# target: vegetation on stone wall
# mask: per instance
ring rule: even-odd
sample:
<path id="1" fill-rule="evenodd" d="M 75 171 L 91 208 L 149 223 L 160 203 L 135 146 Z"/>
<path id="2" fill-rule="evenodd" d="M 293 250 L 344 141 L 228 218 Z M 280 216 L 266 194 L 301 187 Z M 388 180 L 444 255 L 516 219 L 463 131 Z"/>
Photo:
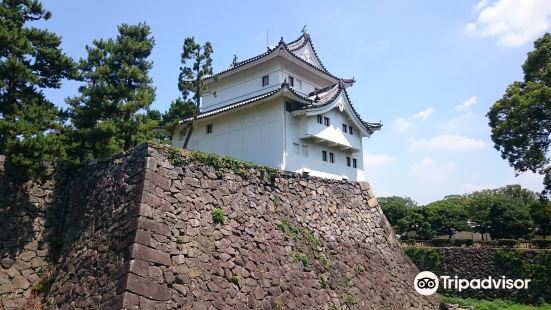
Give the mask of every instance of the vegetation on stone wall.
<path id="1" fill-rule="evenodd" d="M 277 169 L 264 166 L 260 166 L 249 162 L 238 160 L 228 156 L 224 156 L 196 151 L 184 150 L 173 147 L 172 146 L 155 142 L 150 142 L 152 145 L 168 154 L 169 159 L 174 165 L 182 167 L 186 166 L 191 163 L 198 162 L 206 165 L 212 167 L 217 176 L 222 177 L 228 172 L 232 172 L 242 177 L 247 178 L 260 172 L 261 176 L 270 177 L 274 175 L 277 171 Z"/>
<path id="2" fill-rule="evenodd" d="M 545 302 L 551 302 L 551 287 L 549 283 L 551 276 L 551 251 L 547 250 L 509 249 L 463 248 L 422 248 L 408 247 L 403 250 L 421 270 L 431 271 L 438 275 L 455 275 L 465 279 L 485 278 L 490 275 L 495 278 L 503 276 L 514 279 L 530 279 L 529 290 L 515 290 L 514 294 L 509 291 L 498 292 L 502 298 L 508 298 L 525 303 L 536 304 L 541 304 Z M 496 292 L 491 290 L 476 290 L 476 296 L 488 299 L 496 298 Z M 462 297 L 472 297 L 475 293 L 467 291 L 459 292 L 452 290 L 445 293 Z M 444 292 L 439 288 L 439 292 Z"/>
<path id="3" fill-rule="evenodd" d="M 444 261 L 445 257 L 443 253 L 437 249 L 429 248 L 419 248 L 409 247 L 404 249 L 404 251 L 412 260 L 418 268 L 422 271 L 432 271 L 436 273 L 440 270 L 441 265 Z"/>
<path id="4" fill-rule="evenodd" d="M 549 296 L 551 273 L 551 251 L 534 251 L 528 252 L 525 250 L 497 250 L 495 257 L 496 264 L 503 271 L 520 278 L 527 279 L 531 279 L 530 288 L 524 292 L 528 301 L 532 303 L 536 303 L 541 302 L 540 299 L 544 299 L 551 303 L 551 296 Z M 530 259 L 526 258 L 530 255 L 534 257 Z"/>

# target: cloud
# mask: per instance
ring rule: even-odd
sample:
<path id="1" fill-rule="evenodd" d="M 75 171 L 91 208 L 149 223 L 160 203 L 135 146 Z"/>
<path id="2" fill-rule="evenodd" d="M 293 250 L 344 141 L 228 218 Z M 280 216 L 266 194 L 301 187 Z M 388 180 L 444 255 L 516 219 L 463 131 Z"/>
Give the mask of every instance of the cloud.
<path id="1" fill-rule="evenodd" d="M 443 134 L 427 139 L 423 138 L 417 139 L 414 137 L 409 137 L 409 144 L 411 149 L 414 150 L 422 149 L 425 150 L 446 150 L 463 151 L 479 149 L 486 147 L 486 143 L 480 140 L 466 137 L 461 135 L 451 134 Z"/>
<path id="2" fill-rule="evenodd" d="M 445 163 L 441 164 L 436 163 L 432 158 L 426 157 L 419 162 L 414 164 L 411 169 L 412 174 L 414 175 L 417 181 L 436 183 L 442 183 L 446 181 L 455 168 L 455 163 L 449 161 Z"/>
<path id="3" fill-rule="evenodd" d="M 464 128 L 471 127 L 473 126 L 472 121 L 477 119 L 481 117 L 480 115 L 475 113 L 470 112 L 467 112 L 463 113 L 458 117 L 450 119 L 449 121 L 444 124 L 444 128 L 447 130 L 452 131 L 456 131 L 460 130 Z M 476 123 L 475 126 L 479 123 Z"/>
<path id="4" fill-rule="evenodd" d="M 365 152 L 364 153 L 364 166 L 369 167 L 378 167 L 383 166 L 394 161 L 396 159 L 395 158 L 389 155 L 383 154 L 372 154 Z"/>
<path id="5" fill-rule="evenodd" d="M 433 108 L 427 108 L 414 114 L 410 117 L 406 118 L 400 117 L 396 119 L 394 123 L 394 127 L 397 131 L 402 132 L 404 132 L 408 130 L 414 125 L 414 121 L 419 120 L 423 121 L 427 119 L 430 115 L 434 113 L 435 109 Z"/>
<path id="6" fill-rule="evenodd" d="M 501 0 L 493 1 L 490 5 L 487 0 L 482 0 L 475 8 L 479 13 L 476 21 L 468 24 L 464 28 L 469 35 L 484 37 L 498 37 L 498 45 L 505 47 L 517 47 L 533 40 L 544 33 L 551 25 L 551 1 L 547 0 Z"/>
<path id="7" fill-rule="evenodd" d="M 411 118 L 417 120 L 426 120 L 435 110 L 432 108 L 427 108 L 423 110 L 414 114 Z"/>
<path id="8" fill-rule="evenodd" d="M 471 96 L 465 100 L 460 104 L 455 107 L 455 109 L 461 111 L 465 111 L 470 110 L 470 109 L 477 101 L 477 97 L 475 96 Z"/>
<path id="9" fill-rule="evenodd" d="M 409 129 L 413 126 L 413 122 L 408 120 L 404 118 L 399 118 L 395 120 L 394 125 L 395 129 L 401 132 L 407 131 Z"/>

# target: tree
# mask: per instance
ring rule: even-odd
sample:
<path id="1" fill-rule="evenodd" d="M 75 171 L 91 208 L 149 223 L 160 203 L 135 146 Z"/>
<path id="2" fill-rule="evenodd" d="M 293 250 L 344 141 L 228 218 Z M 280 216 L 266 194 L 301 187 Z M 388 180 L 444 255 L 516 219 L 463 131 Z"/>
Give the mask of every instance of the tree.
<path id="1" fill-rule="evenodd" d="M 145 24 L 141 23 L 137 25 L 122 24 L 118 28 L 119 35 L 115 39 L 101 40 L 94 40 L 92 46 L 85 47 L 88 53 L 87 59 L 81 59 L 79 65 L 80 78 L 85 84 L 79 88 L 80 95 L 72 98 L 67 98 L 75 130 L 74 137 L 80 147 L 86 153 L 88 149 L 93 158 L 102 158 L 123 150 L 127 150 L 134 146 L 145 138 L 150 136 L 150 132 L 160 121 L 160 113 L 149 113 L 149 108 L 155 97 L 155 89 L 152 85 L 152 80 L 149 76 L 149 71 L 152 67 L 152 62 L 147 60 L 154 45 L 154 40 L 151 36 L 150 27 Z"/>
<path id="2" fill-rule="evenodd" d="M 507 238 L 511 239 L 524 238 L 529 238 L 533 228 L 533 224 L 527 209 L 522 205 L 516 204 L 513 202 L 505 200 L 495 201 L 492 205 L 489 211 L 490 227 L 490 234 L 493 239 L 502 239 Z"/>
<path id="3" fill-rule="evenodd" d="M 64 123 L 66 116 L 51 102 L 44 95 L 42 90 L 50 88 L 59 88 L 63 79 L 71 78 L 74 72 L 74 62 L 60 50 L 61 38 L 54 33 L 41 29 L 25 26 L 29 21 L 48 20 L 52 14 L 45 10 L 38 1 L 26 0 L 5 0 L 0 3 L 0 154 L 6 154 L 10 162 L 25 168 L 30 172 L 43 172 L 43 161 L 53 161 L 65 158 Z"/>
<path id="4" fill-rule="evenodd" d="M 448 235 L 450 240 L 455 232 L 469 230 L 468 219 L 467 213 L 465 209 L 465 199 L 461 196 L 449 196 L 444 199 L 430 203 L 425 208 L 431 211 L 430 223 L 435 233 L 439 235 Z"/>
<path id="5" fill-rule="evenodd" d="M 551 204 L 547 201 L 538 201 L 536 202 L 532 202 L 529 207 L 530 216 L 532 217 L 533 221 L 536 226 L 537 232 L 542 235 L 545 240 L 547 235 L 551 234 Z"/>
<path id="6" fill-rule="evenodd" d="M 378 201 L 382 209 L 384 214 L 396 233 L 401 234 L 406 233 L 412 228 L 411 219 L 412 208 L 417 207 L 417 203 L 410 198 L 404 197 L 393 196 L 391 197 L 382 197 L 378 199 Z"/>
<path id="7" fill-rule="evenodd" d="M 211 43 L 207 42 L 203 45 L 197 44 L 193 37 L 185 39 L 183 49 L 181 56 L 181 62 L 183 66 L 180 69 L 178 87 L 182 94 L 182 100 L 187 102 L 189 94 L 193 93 L 192 101 L 195 107 L 191 121 L 188 121 L 186 128 L 187 134 L 182 148 L 187 148 L 191 136 L 199 113 L 201 96 L 208 91 L 208 87 L 203 78 L 213 74 L 211 55 L 213 51 Z M 186 65 L 191 61 L 191 66 Z"/>
<path id="8" fill-rule="evenodd" d="M 518 172 L 530 171 L 544 175 L 545 194 L 551 194 L 551 168 L 549 164 L 549 148 L 551 141 L 551 35 L 548 33 L 534 42 L 534 51 L 529 52 L 526 60 L 522 67 L 524 74 L 524 82 L 517 81 L 509 85 L 503 97 L 493 105 L 487 115 L 492 132 L 491 137 L 497 150 L 501 152 L 502 158 L 507 159 L 510 165 Z"/>
<path id="9" fill-rule="evenodd" d="M 193 116 L 196 106 L 191 102 L 182 98 L 178 98 L 172 102 L 169 108 L 162 116 L 162 125 L 166 131 L 173 135 L 174 135 L 180 124 L 183 119 Z"/>

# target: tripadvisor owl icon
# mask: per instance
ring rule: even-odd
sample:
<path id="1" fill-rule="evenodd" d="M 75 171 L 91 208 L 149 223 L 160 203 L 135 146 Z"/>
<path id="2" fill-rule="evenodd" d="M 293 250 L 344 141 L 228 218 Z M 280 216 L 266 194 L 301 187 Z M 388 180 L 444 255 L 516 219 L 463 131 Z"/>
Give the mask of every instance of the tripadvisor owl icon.
<path id="1" fill-rule="evenodd" d="M 422 271 L 415 277 L 414 281 L 414 285 L 415 289 L 418 293 L 426 296 L 434 294 L 437 290 L 439 285 L 438 278 L 435 274 L 429 271 Z"/>

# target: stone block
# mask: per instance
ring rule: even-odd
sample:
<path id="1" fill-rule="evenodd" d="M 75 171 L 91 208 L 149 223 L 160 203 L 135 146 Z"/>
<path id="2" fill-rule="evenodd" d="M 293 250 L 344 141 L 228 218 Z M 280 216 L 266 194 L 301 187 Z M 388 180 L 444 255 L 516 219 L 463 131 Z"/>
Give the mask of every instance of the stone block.
<path id="1" fill-rule="evenodd" d="M 133 258 L 142 260 L 148 262 L 156 263 L 167 266 L 170 266 L 170 255 L 167 253 L 147 247 L 143 245 L 136 243 L 130 246 L 130 257 Z"/>
<path id="2" fill-rule="evenodd" d="M 167 285 L 163 284 L 159 284 L 152 282 L 148 279 L 133 274 L 129 274 L 127 280 L 126 286 L 127 290 L 134 293 L 152 300 L 165 301 L 170 299 L 170 294 Z"/>

